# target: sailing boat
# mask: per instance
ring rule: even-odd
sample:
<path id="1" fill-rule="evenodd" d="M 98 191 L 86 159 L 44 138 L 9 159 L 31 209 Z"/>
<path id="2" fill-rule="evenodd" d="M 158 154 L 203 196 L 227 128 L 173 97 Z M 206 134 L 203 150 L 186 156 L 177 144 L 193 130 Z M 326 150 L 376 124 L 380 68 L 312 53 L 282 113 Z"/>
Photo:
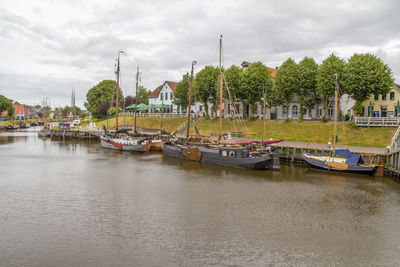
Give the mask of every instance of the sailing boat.
<path id="1" fill-rule="evenodd" d="M 209 144 L 205 145 L 197 144 L 180 144 L 171 142 L 163 145 L 163 151 L 166 156 L 207 163 L 252 169 L 265 169 L 272 164 L 272 158 L 269 154 L 254 152 L 247 147 L 241 147 L 236 144 L 230 145 L 219 143 L 221 144 Z M 220 102 L 219 111 L 219 127 L 220 125 L 219 134 L 220 132 L 219 139 L 222 139 L 222 88 L 223 84 L 222 71 L 222 36 L 221 34 L 220 43 L 219 78 L 219 98 Z M 193 61 L 192 64 L 190 85 L 189 88 L 189 97 L 188 114 L 186 139 L 188 142 L 189 136 L 190 121 L 191 111 L 191 101 L 193 78 L 193 71 L 196 61 Z"/>
<path id="2" fill-rule="evenodd" d="M 351 153 L 348 149 L 335 149 L 336 141 L 337 113 L 338 103 L 338 89 L 337 74 L 335 74 L 336 78 L 335 95 L 335 100 L 334 131 L 332 147 L 333 156 L 319 156 L 313 155 L 309 153 L 303 153 L 302 158 L 313 168 L 322 169 L 330 171 L 342 172 L 347 173 L 352 173 L 372 175 L 376 172 L 377 168 L 370 164 L 364 164 L 362 159 L 360 155 Z"/>
<path id="3" fill-rule="evenodd" d="M 114 135 L 108 132 L 104 125 L 104 133 L 101 137 L 101 143 L 102 147 L 107 148 L 121 150 L 126 151 L 145 152 L 149 152 L 149 142 L 145 141 L 141 139 L 136 139 L 128 135 L 119 134 L 118 127 L 118 111 L 119 85 L 120 63 L 120 55 L 124 51 L 119 51 L 118 54 L 116 76 L 117 74 L 116 93 L 116 131 Z"/>

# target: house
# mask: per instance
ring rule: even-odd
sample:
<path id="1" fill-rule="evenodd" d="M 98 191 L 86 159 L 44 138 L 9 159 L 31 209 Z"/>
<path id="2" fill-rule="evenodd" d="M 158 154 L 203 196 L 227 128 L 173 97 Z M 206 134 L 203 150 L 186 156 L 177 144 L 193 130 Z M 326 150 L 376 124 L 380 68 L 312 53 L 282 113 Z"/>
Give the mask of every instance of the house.
<path id="1" fill-rule="evenodd" d="M 366 100 L 362 104 L 363 108 L 363 112 L 360 116 L 384 117 L 396 117 L 400 116 L 400 85 L 395 83 L 394 83 L 393 87 L 388 94 L 382 94 L 372 95 Z"/>
<path id="2" fill-rule="evenodd" d="M 17 119 L 21 118 L 22 119 L 32 119 L 36 118 L 36 113 L 32 108 L 27 105 L 21 104 L 17 101 L 13 103 L 14 111 L 14 118 Z M 7 115 L 7 111 L 2 112 L 2 116 L 6 116 Z"/>
<path id="3" fill-rule="evenodd" d="M 169 81 L 165 81 L 165 82 L 156 88 L 155 90 L 150 93 L 148 97 L 149 101 L 149 105 L 167 105 L 168 107 L 165 112 L 180 112 L 180 110 L 178 106 L 174 104 L 173 103 L 173 97 L 176 91 L 177 82 Z"/>

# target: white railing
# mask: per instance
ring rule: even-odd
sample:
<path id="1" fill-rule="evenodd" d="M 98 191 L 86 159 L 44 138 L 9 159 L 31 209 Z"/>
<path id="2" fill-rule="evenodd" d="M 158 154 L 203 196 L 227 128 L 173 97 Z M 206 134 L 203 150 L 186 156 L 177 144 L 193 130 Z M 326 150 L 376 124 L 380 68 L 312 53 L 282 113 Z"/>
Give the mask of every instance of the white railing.
<path id="1" fill-rule="evenodd" d="M 358 126 L 376 127 L 391 126 L 395 127 L 399 126 L 400 118 L 398 117 L 355 117 L 355 124 Z"/>
<path id="2" fill-rule="evenodd" d="M 139 112 L 135 115 L 138 117 L 154 117 L 173 118 L 182 118 L 187 116 L 187 114 L 183 113 L 141 113 Z M 120 116 L 134 116 L 135 113 L 133 112 L 124 112 L 120 113 Z"/>

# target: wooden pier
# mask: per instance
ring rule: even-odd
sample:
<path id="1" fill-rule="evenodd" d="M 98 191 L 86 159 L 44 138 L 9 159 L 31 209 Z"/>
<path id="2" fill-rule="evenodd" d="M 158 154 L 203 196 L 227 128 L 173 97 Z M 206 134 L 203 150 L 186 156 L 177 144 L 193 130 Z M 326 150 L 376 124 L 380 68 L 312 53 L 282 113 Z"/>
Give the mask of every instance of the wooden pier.
<path id="1" fill-rule="evenodd" d="M 53 138 L 72 139 L 99 140 L 101 135 L 102 135 L 102 131 L 98 130 L 79 130 L 62 129 L 58 130 L 49 130 L 47 134 L 47 137 Z"/>

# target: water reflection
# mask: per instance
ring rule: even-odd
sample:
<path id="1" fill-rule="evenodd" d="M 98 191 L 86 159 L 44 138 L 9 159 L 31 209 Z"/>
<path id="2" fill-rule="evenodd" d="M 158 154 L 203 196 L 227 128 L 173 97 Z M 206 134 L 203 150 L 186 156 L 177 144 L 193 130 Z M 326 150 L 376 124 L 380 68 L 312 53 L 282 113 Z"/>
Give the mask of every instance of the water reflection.
<path id="1" fill-rule="evenodd" d="M 91 142 L 39 139 L 35 133 L 4 133 L 0 134 L 0 223 L 0 266 L 32 266 L 128 266 L 132 265 L 157 266 L 242 265 L 246 266 L 283 265 L 396 265 L 400 260 L 398 252 L 400 208 L 400 184 L 388 177 L 380 178 L 330 173 L 312 170 L 302 166 L 282 165 L 281 171 L 253 171 L 187 161 L 165 157 L 159 151 L 142 154 L 102 149 L 98 142 Z"/>

